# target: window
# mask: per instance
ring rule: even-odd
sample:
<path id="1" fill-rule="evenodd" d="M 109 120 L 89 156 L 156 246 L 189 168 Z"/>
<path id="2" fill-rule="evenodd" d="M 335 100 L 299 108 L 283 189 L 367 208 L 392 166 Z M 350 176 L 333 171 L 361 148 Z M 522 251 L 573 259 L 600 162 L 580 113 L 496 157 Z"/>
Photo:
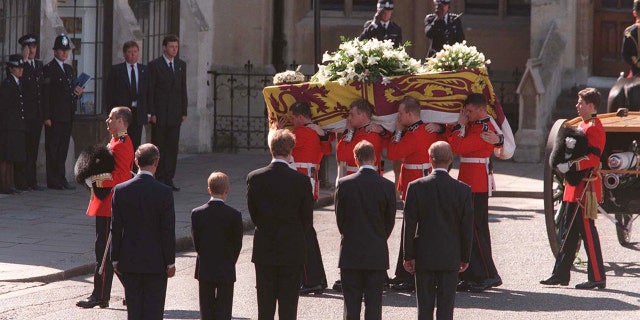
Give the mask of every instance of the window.
<path id="1" fill-rule="evenodd" d="M 485 15 L 514 16 L 530 16 L 530 10 L 531 0 L 465 0 L 465 12 L 469 14 Z"/>
<path id="2" fill-rule="evenodd" d="M 162 54 L 162 41 L 166 35 L 171 34 L 179 35 L 178 25 L 179 9 L 179 2 L 175 0 L 129 0 L 129 4 L 136 17 L 144 35 L 141 51 L 141 59 L 144 64 L 158 57 Z"/>
<path id="3" fill-rule="evenodd" d="M 12 54 L 21 53 L 21 48 L 17 40 L 23 35 L 29 33 L 39 33 L 40 17 L 40 0 L 30 0 L 26 1 L 10 0 L 0 0 L 0 60 Z M 5 75 L 4 68 L 0 68 L 0 79 L 4 79 Z"/>
<path id="4" fill-rule="evenodd" d="M 347 7 L 352 7 L 352 11 L 375 11 L 377 0 L 319 0 L 321 10 L 345 11 Z M 311 7 L 312 9 L 314 0 L 311 0 Z"/>

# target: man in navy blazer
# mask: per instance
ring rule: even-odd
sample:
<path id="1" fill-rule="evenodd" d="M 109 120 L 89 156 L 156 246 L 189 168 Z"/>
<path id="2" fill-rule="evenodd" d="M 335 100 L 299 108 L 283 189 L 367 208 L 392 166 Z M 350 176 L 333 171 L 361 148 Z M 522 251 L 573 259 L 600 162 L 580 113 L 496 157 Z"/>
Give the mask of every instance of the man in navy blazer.
<path id="1" fill-rule="evenodd" d="M 394 227 L 396 212 L 396 196 L 394 183 L 379 175 L 376 165 L 375 147 L 369 142 L 364 140 L 355 145 L 353 152 L 359 170 L 355 173 L 338 180 L 335 197 L 335 210 L 337 225 L 342 238 L 340 251 L 339 264 L 344 301 L 345 315 L 344 319 L 360 319 L 362 301 L 364 296 L 365 308 L 365 319 L 382 319 L 382 293 L 384 284 L 387 279 L 386 271 L 389 267 L 389 253 L 387 241 Z"/>
<path id="2" fill-rule="evenodd" d="M 114 271 L 120 275 L 124 284 L 128 315 L 128 319 L 163 319 L 167 279 L 175 275 L 175 212 L 172 190 L 167 186 L 155 180 L 153 176 L 158 166 L 159 154 L 158 148 L 151 144 L 142 144 L 135 153 L 135 161 L 140 171 L 135 177 L 123 183 L 116 185 L 112 199 L 112 223 L 111 227 L 112 239 L 111 255 Z"/>
<path id="3" fill-rule="evenodd" d="M 199 299 L 201 319 L 218 320 L 231 319 L 234 285 L 236 274 L 235 265 L 238 259 L 242 246 L 243 227 L 241 213 L 224 203 L 229 193 L 229 179 L 227 175 L 221 172 L 212 172 L 208 179 L 208 191 L 211 196 L 209 202 L 192 210 L 191 217 L 191 232 L 194 246 L 197 256 L 195 271 L 195 278 L 199 280 Z"/>
<path id="4" fill-rule="evenodd" d="M 472 241 L 473 207 L 471 189 L 468 185 L 449 176 L 448 169 L 452 161 L 452 150 L 447 142 L 440 141 L 432 144 L 429 149 L 429 158 L 434 170 L 430 175 L 414 181 L 408 187 L 404 210 L 404 267 L 410 273 L 415 275 L 418 310 L 418 319 L 433 319 L 434 308 L 437 301 L 436 319 L 453 319 L 454 304 L 459 272 L 465 271 L 469 265 Z"/>
<path id="5" fill-rule="evenodd" d="M 258 309 L 258 319 L 273 319 L 277 302 L 279 319 L 296 319 L 302 267 L 305 262 L 306 249 L 305 232 L 313 226 L 313 193 L 309 177 L 290 167 L 291 153 L 295 144 L 295 136 L 288 130 L 282 129 L 271 132 L 269 136 L 269 145 L 273 160 L 269 165 L 251 172 L 247 177 L 247 199 L 249 212 L 255 225 L 252 260 L 255 266 Z"/>
<path id="6" fill-rule="evenodd" d="M 126 106 L 131 109 L 133 118 L 128 128 L 128 134 L 132 140 L 134 152 L 141 143 L 141 136 L 144 125 L 148 123 L 149 112 L 147 101 L 149 78 L 147 66 L 137 62 L 139 55 L 139 47 L 136 41 L 126 41 L 123 46 L 123 51 L 125 62 L 113 65 L 107 80 L 107 104 L 109 110 L 118 106 Z"/>

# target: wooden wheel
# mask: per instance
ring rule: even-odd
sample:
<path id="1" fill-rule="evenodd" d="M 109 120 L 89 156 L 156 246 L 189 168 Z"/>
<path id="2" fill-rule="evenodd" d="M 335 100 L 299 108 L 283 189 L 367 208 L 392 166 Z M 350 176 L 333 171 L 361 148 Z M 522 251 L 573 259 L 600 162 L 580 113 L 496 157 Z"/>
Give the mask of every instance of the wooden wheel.
<path id="1" fill-rule="evenodd" d="M 565 119 L 559 119 L 554 124 L 550 130 L 545 149 L 544 164 L 544 184 L 543 188 L 545 220 L 548 238 L 551 250 L 554 256 L 556 256 L 560 248 L 563 230 L 561 230 L 565 212 L 562 200 L 564 190 L 562 174 L 550 166 L 549 161 L 557 135 L 565 122 Z"/>

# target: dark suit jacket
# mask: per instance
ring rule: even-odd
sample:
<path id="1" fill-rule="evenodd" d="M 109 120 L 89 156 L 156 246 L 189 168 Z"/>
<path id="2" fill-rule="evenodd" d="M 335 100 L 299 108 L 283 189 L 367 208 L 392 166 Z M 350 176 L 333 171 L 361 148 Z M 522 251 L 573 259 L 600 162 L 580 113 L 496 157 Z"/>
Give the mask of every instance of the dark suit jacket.
<path id="1" fill-rule="evenodd" d="M 254 236 L 252 262 L 259 264 L 279 266 L 303 265 L 305 261 L 305 231 L 313 225 L 313 205 L 314 201 L 309 177 L 291 168 L 286 164 L 281 162 L 274 162 L 269 165 L 251 172 L 247 177 L 247 195 L 248 207 L 252 220 L 256 226 Z"/>
<path id="2" fill-rule="evenodd" d="M 387 240 L 391 233 L 395 222 L 396 204 L 394 183 L 382 177 L 375 171 L 371 169 L 361 169 L 355 173 L 340 179 L 337 186 L 335 198 L 335 209 L 337 224 L 342 237 L 339 261 L 339 268 L 375 270 L 385 270 L 389 268 L 389 256 Z"/>
<path id="3" fill-rule="evenodd" d="M 43 63 L 39 60 L 34 60 L 35 64 L 35 70 L 30 64 L 25 64 L 23 74 L 21 78 L 22 89 L 24 100 L 24 104 L 25 120 L 34 120 L 43 121 L 42 99 L 43 81 Z"/>
<path id="4" fill-rule="evenodd" d="M 452 271 L 459 270 L 460 262 L 469 262 L 471 250 L 473 214 L 472 194 L 469 186 L 452 178 L 446 172 L 436 171 L 409 184 L 404 209 L 405 228 L 404 233 L 404 260 L 416 260 L 416 270 L 443 271 Z"/>
<path id="5" fill-rule="evenodd" d="M 174 57 L 174 73 L 173 73 L 162 56 L 149 63 L 149 71 L 150 75 L 149 82 L 149 93 L 148 97 L 149 109 L 151 115 L 156 117 L 156 124 L 162 126 L 176 126 L 180 125 L 182 121 L 182 116 L 187 116 L 186 62 Z"/>
<path id="6" fill-rule="evenodd" d="M 241 213 L 223 202 L 211 200 L 208 203 L 192 210 L 191 217 L 191 230 L 194 247 L 198 255 L 195 270 L 195 279 L 219 283 L 231 283 L 236 281 L 235 265 L 239 256 L 242 246 L 243 227 Z"/>
<path id="7" fill-rule="evenodd" d="M 115 186 L 112 201 L 112 242 L 111 253 L 112 261 L 118 261 L 118 270 L 127 273 L 166 273 L 166 267 L 175 263 L 175 214 L 173 192 L 171 188 L 159 182 L 149 174 L 137 174 L 134 178 Z"/>
<path id="8" fill-rule="evenodd" d="M 69 64 L 64 64 L 64 72 L 60 67 L 56 60 L 54 59 L 44 66 L 43 73 L 44 78 L 43 85 L 43 93 L 42 106 L 44 114 L 44 119 L 50 119 L 59 122 L 71 122 L 76 110 L 76 101 L 77 97 L 73 94 L 75 87 L 71 87 L 75 77 L 73 68 Z"/>
<path id="9" fill-rule="evenodd" d="M 107 101 L 109 110 L 117 106 L 125 106 L 130 107 L 133 100 L 133 93 L 131 90 L 127 63 L 122 63 L 113 65 L 107 81 Z M 146 65 L 138 63 L 137 68 L 138 72 L 137 77 L 137 111 L 138 109 L 137 125 L 142 125 L 147 123 L 147 115 L 149 112 L 147 102 L 149 79 L 149 73 Z"/>

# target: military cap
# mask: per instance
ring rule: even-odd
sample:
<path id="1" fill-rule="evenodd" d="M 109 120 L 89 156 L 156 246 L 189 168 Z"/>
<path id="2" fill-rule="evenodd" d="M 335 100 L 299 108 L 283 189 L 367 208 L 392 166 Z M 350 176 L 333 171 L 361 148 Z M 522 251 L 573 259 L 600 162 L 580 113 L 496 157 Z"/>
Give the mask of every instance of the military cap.
<path id="1" fill-rule="evenodd" d="M 394 8 L 394 4 L 393 0 L 378 0 L 377 7 L 379 9 L 389 10 L 393 10 Z"/>
<path id="2" fill-rule="evenodd" d="M 450 4 L 451 0 L 435 0 L 435 2 L 442 4 L 448 4 L 446 5 Z"/>
<path id="3" fill-rule="evenodd" d="M 23 63 L 22 56 L 18 54 L 14 54 L 10 55 L 8 60 L 5 64 L 9 67 L 18 67 L 22 68 L 23 67 Z"/>
<path id="4" fill-rule="evenodd" d="M 24 35 L 18 40 L 19 44 L 23 46 L 32 45 L 37 45 L 38 41 L 38 36 L 34 34 L 28 34 Z"/>
<path id="5" fill-rule="evenodd" d="M 70 50 L 71 48 L 70 43 L 70 39 L 64 34 L 60 34 L 60 35 L 56 37 L 54 44 L 53 50 Z"/>

